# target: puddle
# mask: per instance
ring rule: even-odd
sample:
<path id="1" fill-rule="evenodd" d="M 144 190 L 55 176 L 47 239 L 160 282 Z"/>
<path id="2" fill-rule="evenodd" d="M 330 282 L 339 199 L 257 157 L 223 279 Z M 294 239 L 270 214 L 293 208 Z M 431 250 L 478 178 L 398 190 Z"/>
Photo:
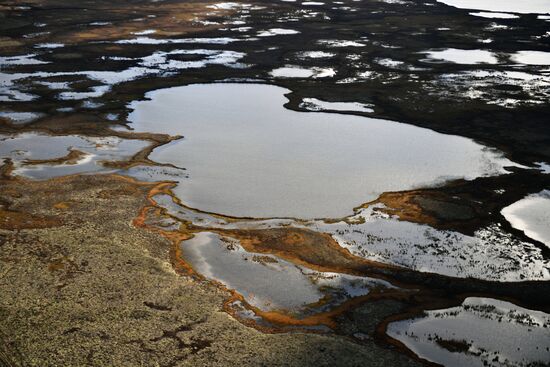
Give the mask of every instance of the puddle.
<path id="1" fill-rule="evenodd" d="M 480 17 L 486 18 L 503 19 L 514 19 L 519 18 L 519 16 L 514 14 L 505 13 L 491 12 L 478 12 L 474 13 L 470 13 L 470 15 Z"/>
<path id="2" fill-rule="evenodd" d="M 148 29 L 146 30 L 136 32 L 131 33 L 138 36 L 147 35 L 158 33 L 157 32 L 157 30 L 153 29 Z"/>
<path id="3" fill-rule="evenodd" d="M 172 39 L 158 39 L 147 37 L 139 37 L 132 39 L 120 40 L 113 43 L 120 44 L 136 44 L 153 45 L 176 44 L 213 44 L 226 45 L 233 42 L 239 41 L 239 39 L 227 37 L 207 38 L 194 38 Z"/>
<path id="4" fill-rule="evenodd" d="M 4 118 L 8 119 L 10 123 L 15 124 L 25 124 L 33 121 L 39 118 L 44 115 L 39 113 L 29 112 L 22 112 L 4 111 L 0 111 L 0 118 Z"/>
<path id="5" fill-rule="evenodd" d="M 263 310 L 284 309 L 295 310 L 316 302 L 321 298 L 322 294 L 294 264 L 269 256 L 257 254 L 257 258 L 265 258 L 263 262 L 252 258 L 256 255 L 247 253 L 235 240 L 223 241 L 218 235 L 206 232 L 196 234 L 192 239 L 182 242 L 182 248 L 183 256 L 197 272 L 210 279 L 216 280 L 224 284 L 227 288 L 238 290 L 248 303 Z M 287 286 L 292 283 L 292 287 Z"/>
<path id="6" fill-rule="evenodd" d="M 314 59 L 321 58 L 331 58 L 337 55 L 335 53 L 320 51 L 306 51 L 298 53 L 298 57 L 303 58 L 310 58 Z"/>
<path id="7" fill-rule="evenodd" d="M 550 0 L 523 0 L 519 1 L 515 0 L 501 0 L 497 1 L 491 0 L 436 0 L 438 1 L 454 7 L 465 9 L 472 9 L 501 12 L 526 13 L 541 13 L 545 14 L 550 12 Z"/>
<path id="8" fill-rule="evenodd" d="M 387 334 L 401 342 L 420 357 L 447 367 L 478 366 L 546 366 L 550 364 L 548 329 L 550 325 L 550 315 L 542 312 L 526 309 L 508 302 L 487 298 L 470 297 L 466 299 L 461 306 L 445 309 L 424 312 L 423 316 L 414 319 L 394 322 L 388 325 Z"/>
<path id="9" fill-rule="evenodd" d="M 545 162 L 535 162 L 535 165 L 536 163 L 538 169 L 544 174 L 550 174 L 550 164 L 549 164 Z"/>
<path id="10" fill-rule="evenodd" d="M 360 103 L 354 102 L 328 102 L 313 98 L 304 98 L 302 104 L 301 102 L 300 107 L 311 111 L 333 111 L 354 112 L 373 113 L 372 105 L 368 105 Z"/>
<path id="11" fill-rule="evenodd" d="M 532 244 L 518 240 L 506 233 L 497 224 L 476 231 L 472 237 L 457 232 L 437 230 L 429 226 L 397 220 L 377 210 L 384 207 L 379 204 L 358 210 L 356 214 L 343 220 L 329 223 L 321 220 L 307 221 L 297 221 L 289 219 L 243 220 L 229 222 L 222 217 L 193 210 L 176 204 L 169 195 L 157 195 L 154 200 L 171 215 L 181 221 L 190 223 L 197 227 L 206 228 L 253 230 L 285 228 L 300 228 L 330 234 L 339 245 L 357 256 L 380 263 L 396 265 L 418 271 L 438 274 L 461 278 L 471 278 L 505 282 L 532 280 L 550 280 L 550 260 L 544 258 L 539 248 Z"/>
<path id="12" fill-rule="evenodd" d="M 277 78 L 315 78 L 334 77 L 335 73 L 334 69 L 330 68 L 305 68 L 297 66 L 287 66 L 272 70 L 270 73 L 271 76 Z"/>
<path id="13" fill-rule="evenodd" d="M 508 29 L 510 28 L 506 25 L 500 24 L 493 22 L 486 27 L 485 30 L 490 31 L 495 31 Z"/>
<path id="14" fill-rule="evenodd" d="M 189 179 L 182 180 L 175 190 L 176 195 L 187 205 L 206 211 L 242 217 L 342 217 L 352 213 L 352 208 L 378 197 L 381 193 L 439 184 L 453 178 L 472 179 L 481 176 L 504 174 L 503 166 L 516 165 L 496 152 L 462 137 L 440 134 L 430 130 L 395 122 L 363 117 L 327 113 L 295 112 L 282 107 L 287 101 L 284 95 L 288 90 L 275 86 L 256 84 L 203 84 L 157 90 L 147 94 L 149 100 L 133 102 L 129 119 L 136 130 L 181 135 L 185 138 L 154 150 L 150 158 L 156 161 L 187 168 Z"/>
<path id="15" fill-rule="evenodd" d="M 307 228 L 320 232 L 330 233 L 340 246 L 347 249 L 352 253 L 363 258 L 383 263 L 396 265 L 422 272 L 427 272 L 462 278 L 472 278 L 497 281 L 550 280 L 550 260 L 544 258 L 539 248 L 532 244 L 518 240 L 501 230 L 496 224 L 476 231 L 472 237 L 453 231 L 440 231 L 429 226 L 398 220 L 376 211 L 376 206 L 360 210 L 353 216 L 347 218 L 347 222 L 326 223 L 321 220 L 305 224 Z"/>
<path id="16" fill-rule="evenodd" d="M 35 99 L 35 96 L 18 91 L 19 83 L 29 80 L 34 80 L 38 83 L 60 91 L 56 98 L 63 100 L 79 100 L 101 97 L 111 90 L 111 86 L 152 75 L 162 76 L 164 72 L 175 72 L 187 69 L 203 68 L 209 65 L 221 65 L 231 68 L 245 68 L 249 66 L 238 61 L 246 55 L 240 52 L 225 50 L 197 49 L 188 50 L 184 49 L 176 49 L 169 51 L 158 51 L 138 59 L 138 66 L 133 66 L 124 70 L 112 71 L 94 71 L 15 73 L 11 74 L 0 73 L 0 101 L 29 101 Z M 58 77 L 73 77 L 80 76 L 105 84 L 92 87 L 87 91 L 79 92 L 73 92 L 67 82 L 48 83 L 40 79 Z M 18 65 L 22 63 L 35 63 L 40 60 L 33 59 L 34 55 L 26 55 L 21 57 L 11 58 L 5 58 L 6 65 Z M 172 59 L 183 55 L 191 57 L 201 56 L 201 59 L 186 61 Z M 0 66 L 2 61 L 0 58 Z"/>
<path id="17" fill-rule="evenodd" d="M 10 66 L 33 65 L 39 65 L 48 64 L 49 62 L 42 61 L 35 58 L 38 55 L 32 54 L 28 54 L 26 55 L 0 57 L 0 68 L 4 68 L 5 66 L 12 67 Z"/>
<path id="18" fill-rule="evenodd" d="M 490 104 L 494 104 L 512 108 L 522 104 L 545 104 L 550 96 L 550 76 L 542 74 L 532 74 L 524 72 L 512 71 L 475 70 L 452 74 L 444 74 L 437 80 L 438 88 L 447 88 L 447 93 L 464 98 L 481 99 Z M 506 96 L 490 95 L 487 90 L 497 84 L 508 85 L 516 88 L 517 92 L 511 92 Z"/>
<path id="19" fill-rule="evenodd" d="M 151 166 L 137 165 L 139 166 L 134 166 L 128 169 L 125 169 L 118 171 L 119 174 L 131 177 L 139 181 L 153 182 L 168 181 L 177 181 L 187 177 L 186 171 L 181 169 L 171 167 L 155 166 Z"/>
<path id="20" fill-rule="evenodd" d="M 231 2 L 222 2 L 224 3 L 219 3 L 207 6 L 209 8 L 210 8 L 218 10 L 230 10 L 242 8 L 249 8 L 253 6 L 250 4 Z"/>
<path id="21" fill-rule="evenodd" d="M 376 279 L 335 273 L 324 273 L 313 271 L 280 259 L 275 256 L 248 252 L 243 249 L 237 240 L 227 238 L 223 238 L 212 232 L 202 232 L 181 244 L 183 258 L 199 273 L 209 279 L 218 281 L 230 289 L 236 290 L 243 296 L 247 303 L 264 311 L 270 311 L 277 310 L 303 314 L 315 308 L 319 311 L 343 302 L 348 299 L 368 294 L 374 288 L 395 288 L 388 282 Z M 322 299 L 324 304 L 312 306 Z"/>
<path id="22" fill-rule="evenodd" d="M 216 227 L 221 228 L 229 223 L 225 219 L 216 217 L 210 214 L 204 213 L 187 208 L 180 205 L 176 204 L 171 196 L 165 194 L 155 195 L 154 200 L 158 205 L 166 210 L 168 214 L 176 218 L 181 221 L 188 222 L 196 226 L 203 227 Z"/>
<path id="23" fill-rule="evenodd" d="M 522 64 L 531 65 L 550 65 L 550 52 L 536 51 L 518 51 L 511 57 L 514 62 Z"/>
<path id="24" fill-rule="evenodd" d="M 321 45 L 325 45 L 328 47 L 362 47 L 367 46 L 363 43 L 354 41 L 346 40 L 320 40 L 316 42 Z"/>
<path id="25" fill-rule="evenodd" d="M 214 64 L 237 68 L 245 66 L 237 62 L 246 55 L 240 52 L 219 50 L 199 49 L 195 49 L 193 50 L 174 50 L 167 52 L 158 51 L 141 59 L 140 65 L 147 68 L 153 68 L 164 71 L 173 71 L 185 69 L 202 68 Z M 171 57 L 177 56 L 180 55 L 199 55 L 204 57 L 203 59 L 191 61 L 183 61 L 171 59 Z"/>
<path id="26" fill-rule="evenodd" d="M 126 160 L 147 146 L 148 142 L 137 140 L 127 140 L 114 137 L 106 138 L 96 138 L 71 135 L 65 136 L 52 136 L 35 133 L 23 133 L 12 137 L 0 136 L 0 158 L 12 158 L 15 166 L 14 174 L 36 179 L 46 179 L 65 175 L 106 171 L 114 171 L 103 166 L 100 162 Z M 68 155 L 73 151 L 80 152 L 72 158 Z"/>
<path id="27" fill-rule="evenodd" d="M 61 48 L 65 47 L 65 44 L 59 43 L 41 43 L 43 44 L 38 44 L 34 46 L 35 48 L 46 49 L 54 49 Z"/>
<path id="28" fill-rule="evenodd" d="M 550 190 L 545 190 L 537 194 L 531 195 L 505 208 L 501 212 L 502 214 L 514 228 L 521 230 L 529 237 L 541 242 L 550 248 Z"/>
<path id="29" fill-rule="evenodd" d="M 91 88 L 91 91 L 87 92 L 62 92 L 58 94 L 57 98 L 61 100 L 82 100 L 90 98 L 97 98 L 102 96 L 111 90 L 111 87 L 107 85 L 96 86 Z"/>
<path id="30" fill-rule="evenodd" d="M 424 62 L 448 62 L 460 64 L 497 64 L 498 60 L 492 52 L 483 50 L 468 50 L 449 48 L 449 49 L 429 51 L 425 52 L 428 58 Z"/>
<path id="31" fill-rule="evenodd" d="M 258 37 L 266 37 L 280 35 L 291 35 L 298 34 L 301 32 L 292 29 L 274 28 L 263 31 L 262 31 L 257 34 Z"/>
<path id="32" fill-rule="evenodd" d="M 313 70 L 304 68 L 296 67 L 283 67 L 272 70 L 270 74 L 274 77 L 295 78 L 307 78 L 311 77 L 316 74 Z"/>

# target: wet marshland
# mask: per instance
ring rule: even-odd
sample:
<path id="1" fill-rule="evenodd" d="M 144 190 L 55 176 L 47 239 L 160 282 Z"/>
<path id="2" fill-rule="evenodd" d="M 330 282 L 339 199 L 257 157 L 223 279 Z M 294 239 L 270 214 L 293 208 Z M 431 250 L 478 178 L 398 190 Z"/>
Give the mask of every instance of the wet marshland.
<path id="1" fill-rule="evenodd" d="M 82 1 L 0 1 L 0 157 L 2 180 L 46 180 L 74 174 L 114 174 L 157 184 L 135 223 L 172 240 L 179 271 L 228 291 L 225 310 L 242 322 L 265 332 L 301 331 L 345 335 L 359 343 L 371 340 L 427 363 L 455 366 L 465 365 L 521 366 L 549 364 L 550 244 L 549 233 L 550 147 L 550 1 L 494 2 L 385 0 L 210 2 L 178 1 Z M 373 325 L 363 326 L 370 306 L 377 313 L 390 310 Z M 507 352 L 513 340 L 523 340 L 516 354 Z"/>

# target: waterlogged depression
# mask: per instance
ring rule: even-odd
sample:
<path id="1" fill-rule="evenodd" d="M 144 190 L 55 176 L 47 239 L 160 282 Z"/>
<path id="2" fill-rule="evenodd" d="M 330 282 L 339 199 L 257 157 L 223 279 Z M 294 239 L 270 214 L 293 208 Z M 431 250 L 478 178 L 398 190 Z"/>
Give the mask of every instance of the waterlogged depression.
<path id="1" fill-rule="evenodd" d="M 514 0 L 498 0 L 500 1 L 486 0 L 438 0 L 438 1 L 454 7 L 466 9 L 473 9 L 500 12 L 527 13 L 539 13 L 546 14 L 550 12 L 550 0 L 524 0 L 520 1 Z"/>
<path id="2" fill-rule="evenodd" d="M 545 190 L 537 194 L 530 195 L 519 201 L 503 209 L 502 214 L 510 223 L 513 227 L 523 231 L 528 236 L 543 243 L 550 248 L 550 190 Z"/>
<path id="3" fill-rule="evenodd" d="M 181 258 L 197 273 L 238 293 L 243 299 L 231 307 L 239 317 L 262 323 L 264 312 L 279 312 L 303 319 L 339 307 L 353 298 L 395 289 L 391 283 L 365 276 L 356 276 L 312 270 L 303 264 L 300 255 L 291 255 L 294 241 L 304 248 L 310 235 L 315 244 L 314 259 L 337 258 L 345 250 L 350 272 L 356 271 L 364 261 L 451 277 L 507 282 L 550 279 L 549 265 L 538 247 L 507 234 L 496 224 L 481 228 L 471 235 L 438 230 L 426 225 L 401 221 L 380 211 L 385 205 L 375 204 L 353 211 L 359 204 L 375 199 L 383 192 L 437 184 L 453 177 L 473 178 L 507 173 L 503 167 L 516 165 L 498 153 L 466 139 L 395 122 L 356 116 L 318 112 L 297 112 L 284 108 L 286 88 L 257 84 L 201 84 L 154 91 L 147 95 L 148 99 L 132 103 L 129 119 L 134 130 L 185 136 L 184 138 L 155 149 L 149 157 L 154 161 L 186 168 L 185 174 L 170 177 L 145 168 L 152 179 L 167 179 L 178 183 L 172 190 L 175 197 L 163 193 L 153 197 L 154 201 L 172 218 L 193 229 L 193 236 L 180 244 Z M 322 110 L 370 113 L 369 106 L 353 103 L 339 103 L 305 98 L 299 106 L 311 111 Z M 228 219 L 222 214 L 243 217 L 261 217 L 273 219 Z M 270 251 L 268 247 L 278 245 L 286 255 Z M 338 220 L 302 220 L 320 217 L 345 218 Z M 333 255 L 322 255 L 332 241 Z M 302 219 L 277 219 L 273 217 L 293 217 Z"/>
<path id="4" fill-rule="evenodd" d="M 139 140 L 123 139 L 115 137 L 87 137 L 74 135 L 54 136 L 36 133 L 23 133 L 11 136 L 0 135 L 0 159 L 10 159 L 14 165 L 14 174 L 36 179 L 44 179 L 73 174 L 105 172 L 114 172 L 113 168 L 104 167 L 103 163 L 115 161 L 125 161 L 149 145 L 147 141 Z"/>
<path id="5" fill-rule="evenodd" d="M 147 94 L 148 99 L 130 104 L 133 111 L 128 118 L 135 131 L 183 135 L 185 138 L 155 149 L 150 156 L 151 160 L 186 168 L 189 177 L 180 179 L 174 192 L 186 205 L 205 211 L 240 217 L 336 218 L 352 214 L 354 207 L 377 198 L 381 193 L 435 185 L 457 178 L 473 179 L 482 176 L 506 174 L 505 167 L 517 165 L 502 157 L 501 153 L 461 137 L 437 133 L 430 130 L 386 120 L 330 113 L 297 112 L 284 108 L 286 88 L 259 84 L 200 84 L 154 91 Z"/>
<path id="6" fill-rule="evenodd" d="M 453 308 L 427 311 L 420 317 L 410 320 L 397 321 L 388 325 L 387 331 L 390 336 L 400 341 L 422 358 L 449 367 L 476 366 L 547 366 L 550 362 L 550 340 L 547 335 L 550 324 L 550 315 L 546 313 L 527 309 L 508 302 L 487 298 L 472 297 L 465 299 L 462 305 Z"/>
<path id="7" fill-rule="evenodd" d="M 467 278 L 497 281 L 516 282 L 526 280 L 550 280 L 550 262 L 542 255 L 542 251 L 533 244 L 518 240 L 495 225 L 480 229 L 471 236 L 452 231 L 437 230 L 429 226 L 398 220 L 380 212 L 382 204 L 374 204 L 359 210 L 354 215 L 338 221 L 277 219 L 229 221 L 221 217 L 196 211 L 178 204 L 169 196 L 164 194 L 153 197 L 158 205 L 166 209 L 170 215 L 180 221 L 191 224 L 198 230 L 269 230 L 287 228 L 297 228 L 328 234 L 341 247 L 358 258 L 410 269 L 421 272 L 434 273 L 457 278 Z"/>
<path id="8" fill-rule="evenodd" d="M 261 336 L 267 349 L 274 345 L 269 335 L 245 334 L 231 326 L 242 338 L 224 339 L 211 325 L 220 324 L 220 302 L 201 322 L 183 325 L 172 320 L 200 320 L 169 290 L 191 291 L 195 279 L 201 288 L 220 286 L 217 299 L 224 297 L 223 309 L 248 325 L 279 331 L 306 330 L 339 334 L 337 354 L 316 342 L 307 359 L 352 355 L 340 341 L 355 339 L 368 356 L 357 364 L 340 360 L 330 364 L 416 365 L 414 361 L 392 362 L 372 348 L 374 340 L 383 344 L 386 331 L 403 344 L 383 350 L 391 356 L 408 347 L 422 358 L 451 365 L 531 366 L 548 364 L 548 318 L 550 263 L 548 258 L 549 164 L 545 126 L 549 96 L 549 0 L 501 1 L 440 0 L 435 2 L 385 1 L 303 1 L 196 3 L 178 1 L 87 3 L 85 12 L 63 0 L 56 5 L 0 6 L 0 27 L 7 31 L 0 38 L 0 179 L 0 246 L 8 272 L 0 276 L 11 306 L 18 304 L 25 317 L 29 299 L 63 292 L 63 300 L 28 332 L 14 316 L 4 320 L 5 342 L 33 360 L 41 360 L 34 350 L 49 356 L 68 355 L 54 340 L 76 351 L 65 339 L 96 343 L 97 337 L 68 323 L 54 329 L 48 322 L 65 304 L 69 319 L 83 293 L 95 294 L 90 312 L 108 316 L 105 329 L 99 316 L 89 326 L 106 337 L 96 360 L 110 360 L 121 344 L 136 349 L 122 357 L 155 364 L 199 363 L 206 355 L 231 362 L 225 351 L 251 351 L 246 335 Z M 158 265 L 151 257 L 169 251 L 141 235 L 146 229 L 171 239 L 170 258 L 175 270 L 191 275 L 166 287 L 157 282 Z M 104 312 L 101 289 L 115 289 L 121 279 L 123 316 L 116 319 L 151 333 L 114 333 L 111 314 Z M 165 89 L 177 85 L 217 81 L 275 83 L 289 89 L 266 85 L 207 84 Z M 24 227 L 62 223 L 61 227 L 5 232 L 20 217 Z M 133 189 L 135 185 L 152 191 L 119 221 L 119 215 L 142 191 Z M 210 304 L 205 292 L 185 298 L 199 307 Z M 129 176 L 148 184 L 111 176 L 96 178 L 90 175 L 110 172 Z M 97 244 L 65 248 L 76 236 Z M 108 279 L 97 292 L 83 278 Z M 119 245 L 126 243 L 135 251 L 119 261 Z M 525 167 L 521 167 L 480 142 L 497 147 Z M 294 333 L 292 348 L 312 336 Z M 29 287 L 25 273 L 45 287 Z M 138 283 L 138 290 L 120 276 L 120 271 Z M 153 280 L 156 293 L 139 288 Z M 138 238 L 146 238 L 150 245 L 143 252 Z M 54 178 L 74 174 L 88 174 L 87 178 Z M 406 121 L 453 136 L 394 121 Z M 34 340 L 31 350 L 17 340 Z M 51 338 L 43 327 L 64 336 Z M 92 192 L 79 183 L 94 183 Z"/>
<path id="9" fill-rule="evenodd" d="M 250 253 L 243 249 L 236 240 L 221 237 L 213 233 L 203 232 L 197 234 L 191 239 L 183 242 L 181 246 L 184 259 L 198 272 L 209 279 L 215 280 L 223 284 L 228 288 L 236 290 L 243 296 L 247 303 L 264 311 L 278 310 L 283 312 L 290 311 L 296 314 L 305 312 L 307 307 L 324 299 L 325 307 L 332 306 L 353 297 L 366 295 L 374 288 L 394 288 L 391 284 L 382 280 L 336 273 L 317 272 L 270 255 Z"/>

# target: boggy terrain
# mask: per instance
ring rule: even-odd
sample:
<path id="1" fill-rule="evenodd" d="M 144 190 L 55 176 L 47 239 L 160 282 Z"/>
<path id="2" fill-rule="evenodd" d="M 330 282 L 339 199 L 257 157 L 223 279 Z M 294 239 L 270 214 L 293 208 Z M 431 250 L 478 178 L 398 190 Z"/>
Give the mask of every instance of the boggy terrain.
<path id="1" fill-rule="evenodd" d="M 455 8 L 436 1 L 217 2 L 213 1 L 99 1 L 0 1 L 0 366 L 98 365 L 133 366 L 225 365 L 453 365 L 536 366 L 550 363 L 547 336 L 550 289 L 550 247 L 501 214 L 517 202 L 550 189 L 549 15 L 526 14 L 505 9 L 505 14 Z M 374 200 L 364 198 L 343 218 L 249 218 L 190 207 L 177 192 L 196 179 L 197 172 L 170 161 L 151 158 L 187 142 L 189 131 L 172 124 L 164 131 L 155 128 L 180 117 L 171 109 L 146 121 L 151 127 L 142 131 L 135 120 L 136 105 L 157 89 L 216 82 L 274 84 L 288 89 L 284 108 L 337 121 L 342 114 L 397 121 L 469 138 L 494 155 L 486 169 L 470 177 L 449 177 L 399 191 L 386 190 Z M 507 352 L 509 340 L 525 340 L 513 355 Z M 222 101 L 212 100 L 212 108 L 223 106 Z M 493 341 L 488 330 L 502 337 Z"/>
<path id="2" fill-rule="evenodd" d="M 313 334 L 265 334 L 243 325 L 223 311 L 224 303 L 231 295 L 227 292 L 179 273 L 173 256 L 171 243 L 159 235 L 132 225 L 141 208 L 147 204 L 146 197 L 154 184 L 142 184 L 117 176 L 74 176 L 45 181 L 2 180 L 2 198 L 10 197 L 12 202 L 3 204 L 0 241 L 2 252 L 0 315 L 1 337 L 0 364 L 10 366 L 82 365 L 153 366 L 197 365 L 223 366 L 244 364 L 294 366 L 370 363 L 374 365 L 417 365 L 412 360 L 372 341 L 357 344 L 343 337 L 338 338 Z"/>

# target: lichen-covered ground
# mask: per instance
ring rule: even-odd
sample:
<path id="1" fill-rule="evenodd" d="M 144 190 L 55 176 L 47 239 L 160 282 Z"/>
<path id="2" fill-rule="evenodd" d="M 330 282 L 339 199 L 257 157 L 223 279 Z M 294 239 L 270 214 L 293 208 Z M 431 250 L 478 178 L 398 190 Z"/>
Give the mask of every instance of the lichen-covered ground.
<path id="1" fill-rule="evenodd" d="M 223 304 L 229 294 L 206 282 L 199 282 L 175 272 L 171 260 L 171 243 L 161 236 L 136 227 L 132 223 L 146 201 L 145 196 L 151 185 L 138 185 L 120 177 L 106 176 L 76 176 L 51 181 L 33 182 L 16 180 L 2 181 L 2 199 L 10 198 L 10 204 L 4 206 L 0 234 L 1 261 L 0 286 L 0 316 L 1 344 L 0 365 L 15 366 L 331 366 L 339 365 L 358 366 L 418 365 L 414 361 L 391 348 L 378 345 L 371 339 L 360 344 L 346 338 L 305 333 L 266 334 L 242 324 L 223 311 Z M 368 317 L 372 323 L 385 317 L 383 303 L 378 314 Z M 11 221 L 19 222 L 20 228 L 16 231 Z"/>

